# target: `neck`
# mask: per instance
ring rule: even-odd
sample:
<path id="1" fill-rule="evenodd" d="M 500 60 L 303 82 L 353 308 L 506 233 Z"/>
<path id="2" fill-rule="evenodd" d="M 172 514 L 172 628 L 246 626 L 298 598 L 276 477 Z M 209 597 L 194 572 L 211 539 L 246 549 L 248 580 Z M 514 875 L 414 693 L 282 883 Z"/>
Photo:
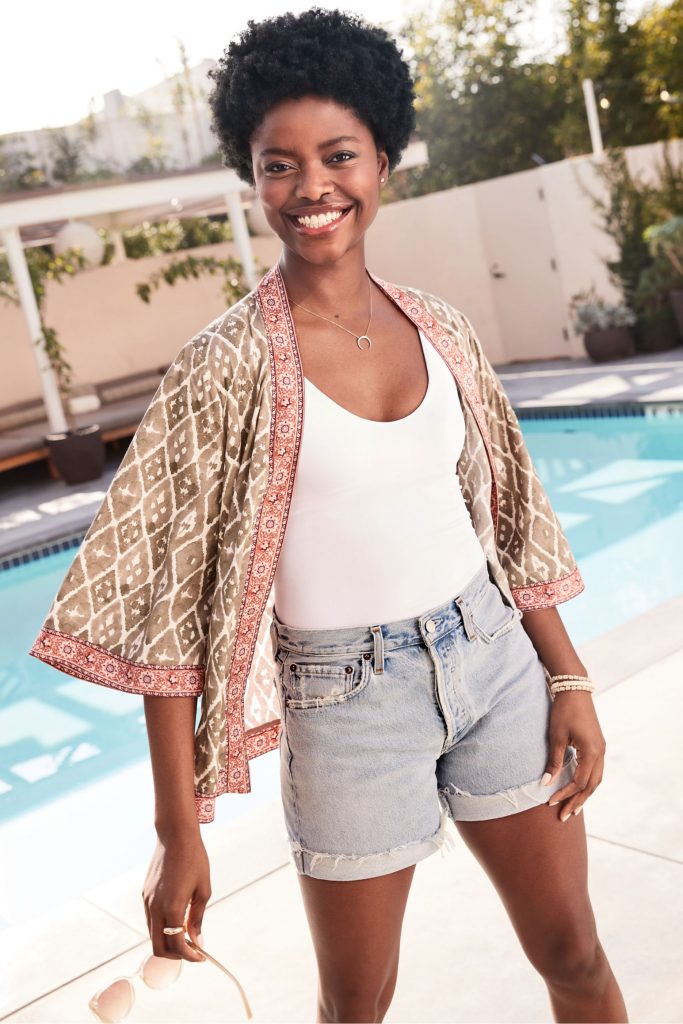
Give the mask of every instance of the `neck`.
<path id="1" fill-rule="evenodd" d="M 335 263 L 320 265 L 309 263 L 285 248 L 279 262 L 279 268 L 282 274 L 289 298 L 327 315 L 347 314 L 356 308 L 367 309 L 368 279 L 362 247 L 356 247 Z"/>

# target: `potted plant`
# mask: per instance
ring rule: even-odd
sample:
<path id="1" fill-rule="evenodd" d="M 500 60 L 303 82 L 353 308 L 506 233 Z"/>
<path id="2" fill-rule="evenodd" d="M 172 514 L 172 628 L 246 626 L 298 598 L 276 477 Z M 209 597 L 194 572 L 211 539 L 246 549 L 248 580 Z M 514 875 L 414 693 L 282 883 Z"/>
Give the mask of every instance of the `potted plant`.
<path id="1" fill-rule="evenodd" d="M 53 463 L 65 483 L 74 484 L 98 478 L 102 474 L 105 451 L 99 423 L 80 428 L 76 425 L 69 403 L 72 388 L 71 367 L 65 356 L 65 349 L 58 337 L 56 330 L 44 322 L 45 280 L 55 280 L 61 283 L 64 275 L 72 275 L 86 264 L 85 258 L 80 248 L 72 248 L 57 257 L 39 246 L 26 250 L 27 264 L 39 312 L 41 333 L 35 344 L 42 344 L 55 374 L 67 424 L 67 432 L 49 433 L 44 437 Z M 3 268 L 1 295 L 19 305 L 19 298 L 8 271 Z"/>
<path id="2" fill-rule="evenodd" d="M 589 290 L 577 293 L 571 299 L 570 310 L 573 320 L 575 333 L 583 336 L 584 346 L 589 357 L 595 362 L 602 362 L 629 357 L 635 353 L 635 340 L 632 327 L 636 320 L 635 312 L 624 303 L 610 304 L 599 298 L 593 285 Z"/>
<path id="3" fill-rule="evenodd" d="M 645 230 L 644 238 L 655 261 L 664 261 L 671 271 L 669 298 L 677 324 L 679 336 L 683 337 L 683 216 L 674 216 L 661 223 L 652 225 Z"/>

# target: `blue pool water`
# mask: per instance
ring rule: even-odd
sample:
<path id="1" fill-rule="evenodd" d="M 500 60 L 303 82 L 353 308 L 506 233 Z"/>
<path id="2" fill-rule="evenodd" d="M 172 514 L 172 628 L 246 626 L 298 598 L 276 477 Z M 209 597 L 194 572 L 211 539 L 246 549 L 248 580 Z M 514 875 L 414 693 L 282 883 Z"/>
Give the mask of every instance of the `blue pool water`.
<path id="1" fill-rule="evenodd" d="M 558 608 L 576 646 L 682 592 L 683 581 L 683 413 L 666 415 L 526 420 L 520 421 L 536 467 L 568 536 L 586 584 L 585 592 Z M 70 678 L 26 654 L 75 553 L 74 548 L 0 573 L 0 620 L 3 625 L 0 655 L 0 823 L 148 757 L 142 698 Z M 277 757 L 275 752 L 254 761 L 254 791 L 263 785 L 263 772 L 277 773 Z M 269 787 L 269 798 L 276 792 L 276 783 Z"/>
<path id="2" fill-rule="evenodd" d="M 643 416 L 616 416 L 521 420 L 524 436 L 539 474 L 566 533 L 585 583 L 585 592 L 557 607 L 575 646 L 585 642 L 683 592 L 683 409 L 672 412 L 659 411 Z"/>

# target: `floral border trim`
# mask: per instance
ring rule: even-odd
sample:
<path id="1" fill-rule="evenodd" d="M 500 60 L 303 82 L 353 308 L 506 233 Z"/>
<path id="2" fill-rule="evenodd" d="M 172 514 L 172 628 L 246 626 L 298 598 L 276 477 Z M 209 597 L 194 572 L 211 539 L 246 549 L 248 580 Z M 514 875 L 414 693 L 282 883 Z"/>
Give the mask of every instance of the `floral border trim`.
<path id="1" fill-rule="evenodd" d="M 248 759 L 270 752 L 278 748 L 281 729 L 281 719 L 273 721 L 246 733 L 246 750 Z M 206 796 L 195 792 L 195 806 L 198 822 L 204 824 L 213 822 L 215 818 L 215 805 L 217 797 L 226 791 L 224 789 L 211 796 Z"/>
<path id="2" fill-rule="evenodd" d="M 226 703 L 227 756 L 225 764 L 219 769 L 215 794 L 208 798 L 197 797 L 199 820 L 213 820 L 213 809 L 205 803 L 223 793 L 250 793 L 249 759 L 274 747 L 263 746 L 260 727 L 252 733 L 245 733 L 244 712 L 244 694 L 260 625 L 276 571 L 277 555 L 281 546 L 294 484 L 294 475 L 303 424 L 303 373 L 298 358 L 293 324 L 282 277 L 276 264 L 261 280 L 257 288 L 257 298 L 266 329 L 271 365 L 272 410 L 269 441 L 269 475 L 262 501 L 256 516 L 243 593 L 236 630 Z M 271 734 L 269 742 L 277 742 Z"/>
<path id="3" fill-rule="evenodd" d="M 204 686 L 204 668 L 197 666 L 168 666 L 139 664 L 114 654 L 95 644 L 46 627 L 42 627 L 28 654 L 54 667 L 78 678 L 130 693 L 169 696 L 197 696 L 201 694 Z"/>
<path id="4" fill-rule="evenodd" d="M 429 312 L 424 303 L 399 287 L 385 281 L 373 274 L 369 274 L 375 283 L 395 302 L 416 326 L 426 335 L 443 358 L 468 402 L 484 442 L 491 473 L 491 510 L 495 534 L 498 522 L 498 490 L 495 463 L 483 405 L 472 368 L 466 357 L 451 335 Z"/>
<path id="5" fill-rule="evenodd" d="M 523 587 L 511 587 L 513 597 L 517 606 L 523 611 L 551 607 L 575 597 L 586 588 L 578 566 L 566 576 L 546 582 L 542 582 Z"/>

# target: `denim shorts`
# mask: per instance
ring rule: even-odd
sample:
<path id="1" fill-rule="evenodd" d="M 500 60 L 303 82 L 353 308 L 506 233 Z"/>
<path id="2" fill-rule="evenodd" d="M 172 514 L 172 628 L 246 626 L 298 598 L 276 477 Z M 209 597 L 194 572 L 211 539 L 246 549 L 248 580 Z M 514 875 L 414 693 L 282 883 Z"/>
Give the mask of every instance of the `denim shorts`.
<path id="1" fill-rule="evenodd" d="M 373 877 L 411 866 L 454 840 L 447 830 L 447 819 L 466 821 L 499 818 L 548 802 L 553 792 L 568 784 L 577 768 L 576 749 L 566 746 L 563 768 L 550 787 L 540 785 L 549 758 L 548 727 L 552 701 L 542 663 L 521 622 L 521 612 L 508 603 L 484 564 L 459 595 L 413 618 L 365 626 L 328 629 L 294 629 L 273 616 L 277 639 L 277 689 L 281 710 L 280 757 L 281 789 L 289 850 L 298 873 L 325 879 L 347 880 Z"/>

